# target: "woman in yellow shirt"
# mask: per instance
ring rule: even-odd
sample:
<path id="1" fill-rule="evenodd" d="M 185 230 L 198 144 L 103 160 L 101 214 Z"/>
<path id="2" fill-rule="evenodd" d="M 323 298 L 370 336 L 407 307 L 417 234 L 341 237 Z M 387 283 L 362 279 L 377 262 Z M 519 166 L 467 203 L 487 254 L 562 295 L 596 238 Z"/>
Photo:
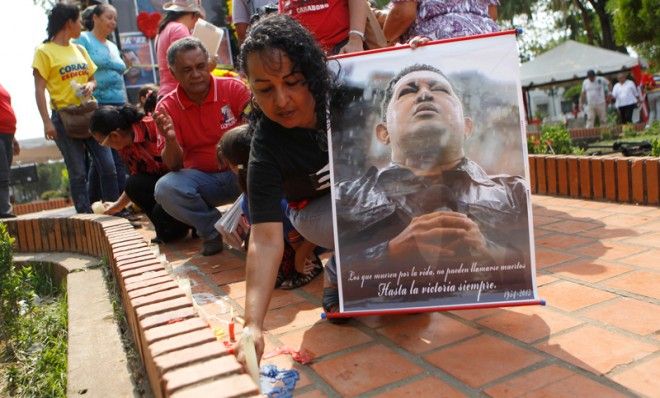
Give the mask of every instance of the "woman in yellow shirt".
<path id="1" fill-rule="evenodd" d="M 48 15 L 48 38 L 36 49 L 32 66 L 35 83 L 35 94 L 37 106 L 44 125 L 45 138 L 54 140 L 62 154 L 69 174 L 70 188 L 77 213 L 92 213 L 87 190 L 87 180 L 85 162 L 85 154 L 88 150 L 101 175 L 102 196 L 104 200 L 113 201 L 119 197 L 116 172 L 110 149 L 99 145 L 90 134 L 87 138 L 73 138 L 68 136 L 57 110 L 72 105 L 80 105 L 82 100 L 90 100 L 96 84 L 93 76 L 97 68 L 84 48 L 70 41 L 79 37 L 81 32 L 80 10 L 75 6 L 58 2 Z M 48 115 L 45 90 L 50 94 L 52 114 Z"/>

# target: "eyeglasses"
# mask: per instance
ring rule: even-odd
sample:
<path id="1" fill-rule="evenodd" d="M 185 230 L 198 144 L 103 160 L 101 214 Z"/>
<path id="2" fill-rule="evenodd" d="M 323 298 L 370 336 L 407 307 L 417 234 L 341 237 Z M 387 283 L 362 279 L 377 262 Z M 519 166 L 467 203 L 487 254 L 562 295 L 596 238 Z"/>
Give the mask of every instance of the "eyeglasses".
<path id="1" fill-rule="evenodd" d="M 99 133 L 95 134 L 92 134 L 93 138 L 97 141 L 98 144 L 102 146 L 106 146 L 111 134 L 110 133 L 101 139 L 98 138 Z"/>

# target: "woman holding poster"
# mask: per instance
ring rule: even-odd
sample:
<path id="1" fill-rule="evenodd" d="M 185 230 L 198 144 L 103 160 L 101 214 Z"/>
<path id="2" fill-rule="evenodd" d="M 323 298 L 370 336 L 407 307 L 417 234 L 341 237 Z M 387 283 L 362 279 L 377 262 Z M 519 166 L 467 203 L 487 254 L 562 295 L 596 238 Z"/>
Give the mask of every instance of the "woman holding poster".
<path id="1" fill-rule="evenodd" d="M 263 19 L 252 27 L 241 49 L 240 64 L 247 77 L 253 96 L 252 124 L 255 131 L 248 168 L 248 190 L 250 211 L 253 225 L 247 254 L 246 327 L 253 331 L 258 357 L 263 353 L 263 324 L 283 252 L 283 243 L 281 197 L 285 197 L 289 204 L 289 219 L 296 230 L 307 240 L 317 245 L 330 249 L 334 247 L 326 129 L 326 100 L 332 86 L 332 79 L 323 52 L 309 32 L 288 16 L 278 15 Z M 328 313 L 338 309 L 338 294 L 333 259 L 326 268 L 323 307 Z"/>
<path id="2" fill-rule="evenodd" d="M 423 37 L 433 40 L 443 39 L 480 34 L 500 31 L 496 22 L 498 0 L 393 0 L 383 27 L 385 36 L 389 43 L 405 42 L 415 37 Z"/>

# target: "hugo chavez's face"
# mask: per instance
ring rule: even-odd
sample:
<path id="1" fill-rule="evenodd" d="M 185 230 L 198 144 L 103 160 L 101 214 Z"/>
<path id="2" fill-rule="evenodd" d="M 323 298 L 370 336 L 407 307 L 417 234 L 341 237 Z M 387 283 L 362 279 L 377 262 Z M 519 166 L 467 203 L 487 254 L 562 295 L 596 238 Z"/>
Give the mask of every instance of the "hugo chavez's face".
<path id="1" fill-rule="evenodd" d="M 307 128 L 314 129 L 318 127 L 316 117 L 315 107 L 316 103 L 302 72 L 294 70 L 294 66 L 289 57 L 282 51 L 278 49 L 274 49 L 261 52 L 253 52 L 247 56 L 247 68 L 248 82 L 256 104 L 268 118 L 286 128 Z"/>
<path id="2" fill-rule="evenodd" d="M 439 165 L 454 162 L 463 157 L 463 142 L 471 130 L 471 120 L 464 117 L 462 105 L 449 81 L 443 76 L 433 71 L 422 70 L 412 72 L 404 76 L 394 85 L 391 99 L 387 107 L 386 120 L 375 128 L 378 140 L 391 146 L 393 162 L 406 164 L 413 160 L 427 166 Z"/>

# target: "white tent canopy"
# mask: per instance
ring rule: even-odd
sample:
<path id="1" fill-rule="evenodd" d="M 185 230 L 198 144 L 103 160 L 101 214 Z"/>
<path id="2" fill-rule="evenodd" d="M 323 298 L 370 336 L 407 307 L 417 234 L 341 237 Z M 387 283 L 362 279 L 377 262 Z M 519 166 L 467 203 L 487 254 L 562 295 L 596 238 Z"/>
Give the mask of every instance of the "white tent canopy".
<path id="1" fill-rule="evenodd" d="M 607 74 L 629 69 L 638 64 L 638 59 L 621 53 L 569 40 L 556 47 L 521 65 L 521 79 L 522 87 L 526 88 L 586 78 L 587 71 L 592 69 L 598 74 Z"/>

